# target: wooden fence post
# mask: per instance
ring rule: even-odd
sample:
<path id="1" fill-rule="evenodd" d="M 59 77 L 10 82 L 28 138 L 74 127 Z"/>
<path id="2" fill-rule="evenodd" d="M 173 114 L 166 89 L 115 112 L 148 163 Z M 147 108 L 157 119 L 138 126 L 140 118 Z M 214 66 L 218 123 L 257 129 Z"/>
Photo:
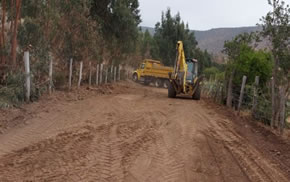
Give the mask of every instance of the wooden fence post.
<path id="1" fill-rule="evenodd" d="M 240 109 L 242 104 L 244 93 L 245 86 L 247 78 L 246 76 L 243 76 L 242 84 L 240 94 L 238 108 L 238 112 L 240 112 Z"/>
<path id="2" fill-rule="evenodd" d="M 73 67 L 72 69 L 73 64 L 73 60 L 71 57 L 70 62 L 70 66 L 69 70 L 70 68 L 69 73 L 69 90 L 71 90 L 72 82 L 72 71 Z"/>
<path id="3" fill-rule="evenodd" d="M 221 83 L 219 93 L 220 91 L 220 98 L 219 102 L 222 103 L 223 103 L 223 83 Z"/>
<path id="4" fill-rule="evenodd" d="M 107 66 L 105 73 L 105 84 L 107 84 L 108 78 L 108 68 Z"/>
<path id="5" fill-rule="evenodd" d="M 286 107 L 286 103 L 287 99 L 286 94 L 286 90 L 285 86 L 282 86 L 281 90 L 280 91 L 280 122 L 279 124 L 280 134 L 282 134 L 285 126 L 285 121 Z"/>
<path id="6" fill-rule="evenodd" d="M 257 91 L 258 93 L 259 80 L 259 76 L 256 76 L 255 79 L 254 87 L 253 100 L 252 113 L 255 113 L 256 112 L 257 102 L 257 93 L 258 95 Z"/>
<path id="7" fill-rule="evenodd" d="M 275 112 L 276 108 L 276 104 L 275 99 L 276 98 L 275 93 L 275 81 L 273 77 L 271 79 L 271 84 L 272 100 L 272 114 L 271 123 L 271 127 L 274 128 L 275 122 L 275 117 L 276 119 L 275 115 L 276 111 Z"/>
<path id="8" fill-rule="evenodd" d="M 110 73 L 110 80 L 109 78 L 110 82 L 113 82 L 114 74 L 114 67 L 112 63 Z"/>
<path id="9" fill-rule="evenodd" d="M 80 64 L 80 68 L 79 75 L 78 87 L 80 87 L 81 86 L 82 76 L 83 63 L 81 60 Z"/>
<path id="10" fill-rule="evenodd" d="M 229 82 L 227 90 L 227 100 L 226 104 L 228 108 L 229 106 L 231 109 L 232 105 L 233 96 L 232 92 L 233 82 L 234 72 L 233 70 L 230 76 L 229 81 Z"/>
<path id="11" fill-rule="evenodd" d="M 213 93 L 212 95 L 212 92 L 214 86 L 213 82 L 214 78 L 213 80 L 213 75 L 210 75 L 210 84 L 209 93 L 209 97 L 212 97 Z"/>
<path id="12" fill-rule="evenodd" d="M 51 54 L 49 57 L 50 60 L 49 65 L 49 93 L 51 96 L 52 91 L 53 81 L 53 60 Z"/>
<path id="13" fill-rule="evenodd" d="M 92 75 L 92 69 L 91 60 L 89 63 L 89 87 L 91 87 Z"/>
<path id="14" fill-rule="evenodd" d="M 220 86 L 220 82 L 219 84 L 215 79 L 215 84 L 216 90 L 214 96 L 214 100 L 216 103 L 218 96 Z"/>
<path id="15" fill-rule="evenodd" d="M 116 78 L 117 68 L 115 65 L 114 70 L 114 82 L 116 82 Z"/>
<path id="16" fill-rule="evenodd" d="M 25 68 L 26 84 L 26 101 L 29 102 L 30 100 L 30 89 L 31 85 L 30 74 L 30 67 L 29 56 L 29 52 L 27 51 L 25 52 L 24 53 L 24 62 Z"/>
<path id="17" fill-rule="evenodd" d="M 99 83 L 99 64 L 97 64 L 96 71 L 96 84 L 98 87 Z"/>
<path id="18" fill-rule="evenodd" d="M 103 64 L 101 64 L 100 69 L 100 80 L 99 84 L 102 84 L 103 80 Z"/>
<path id="19" fill-rule="evenodd" d="M 119 64 L 118 69 L 118 81 L 122 80 L 121 79 L 121 69 Z"/>

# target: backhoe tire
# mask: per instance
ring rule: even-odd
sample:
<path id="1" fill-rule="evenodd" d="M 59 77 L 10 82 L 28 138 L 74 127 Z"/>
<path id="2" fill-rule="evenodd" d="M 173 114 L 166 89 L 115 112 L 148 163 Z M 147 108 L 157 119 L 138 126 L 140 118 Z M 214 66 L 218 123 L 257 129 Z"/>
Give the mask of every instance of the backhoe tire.
<path id="1" fill-rule="evenodd" d="M 172 83 L 169 82 L 168 87 L 168 98 L 175 98 L 176 97 L 176 93 L 175 89 L 172 84 Z"/>
<path id="2" fill-rule="evenodd" d="M 138 76 L 135 72 L 133 75 L 133 81 L 136 82 L 138 81 Z"/>
<path id="3" fill-rule="evenodd" d="M 200 86 L 198 86 L 195 92 L 192 97 L 192 99 L 196 100 L 200 100 L 201 96 L 201 90 Z"/>

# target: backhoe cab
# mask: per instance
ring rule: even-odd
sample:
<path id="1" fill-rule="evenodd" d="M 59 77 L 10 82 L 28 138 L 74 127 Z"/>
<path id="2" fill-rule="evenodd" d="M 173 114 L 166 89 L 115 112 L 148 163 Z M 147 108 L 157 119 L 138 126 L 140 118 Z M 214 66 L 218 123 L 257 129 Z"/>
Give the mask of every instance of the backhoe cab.
<path id="1" fill-rule="evenodd" d="M 171 98 L 175 98 L 177 94 L 184 94 L 192 96 L 192 98 L 196 100 L 200 100 L 201 90 L 200 85 L 201 79 L 202 78 L 198 76 L 198 61 L 194 59 L 186 59 L 185 57 L 183 45 L 182 41 L 178 41 L 177 46 L 177 56 L 174 67 L 174 71 L 171 73 L 169 73 L 169 79 L 170 83 L 168 87 L 168 97 Z"/>

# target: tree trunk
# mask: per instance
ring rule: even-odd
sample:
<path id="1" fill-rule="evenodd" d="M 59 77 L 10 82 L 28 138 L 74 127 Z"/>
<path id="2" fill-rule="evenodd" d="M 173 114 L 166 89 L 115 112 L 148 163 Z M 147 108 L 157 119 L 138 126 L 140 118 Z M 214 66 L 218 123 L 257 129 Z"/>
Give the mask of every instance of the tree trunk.
<path id="1" fill-rule="evenodd" d="M 1 45 L 0 44 L 1 54 L 1 63 L 4 65 L 6 62 L 4 54 L 5 44 L 5 30 L 6 14 L 6 0 L 2 0 L 2 17 L 1 21 L 2 25 L 1 30 L 0 40 L 1 39 L 0 43 Z"/>
<path id="2" fill-rule="evenodd" d="M 12 44 L 11 49 L 11 54 L 12 64 L 14 68 L 16 65 L 16 57 L 17 41 L 17 34 L 19 19 L 20 19 L 21 5 L 22 0 L 16 0 L 16 11 L 13 28 Z"/>
<path id="3" fill-rule="evenodd" d="M 10 8 L 10 14 L 13 15 L 14 15 L 15 6 L 15 2 L 16 1 L 12 0 L 10 2 L 10 6 L 11 10 Z M 10 30 L 9 31 L 12 35 L 13 27 L 14 23 L 12 22 L 14 22 L 12 17 L 10 24 Z"/>

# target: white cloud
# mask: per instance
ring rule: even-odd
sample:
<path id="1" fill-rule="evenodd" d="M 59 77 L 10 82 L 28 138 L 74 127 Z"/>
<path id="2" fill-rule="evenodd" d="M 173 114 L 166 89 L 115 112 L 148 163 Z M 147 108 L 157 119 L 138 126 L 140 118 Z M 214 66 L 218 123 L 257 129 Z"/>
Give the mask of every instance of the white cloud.
<path id="1" fill-rule="evenodd" d="M 260 18 L 265 15 L 272 8 L 267 4 L 268 0 L 139 0 L 141 13 L 143 22 L 140 25 L 154 27 L 155 23 L 161 19 L 161 12 L 166 10 L 169 7 L 174 15 L 178 12 L 180 12 L 182 19 L 186 22 L 188 22 L 191 29 L 200 30 L 204 30 L 213 28 L 226 27 L 255 26 L 257 22 L 258 24 Z"/>

